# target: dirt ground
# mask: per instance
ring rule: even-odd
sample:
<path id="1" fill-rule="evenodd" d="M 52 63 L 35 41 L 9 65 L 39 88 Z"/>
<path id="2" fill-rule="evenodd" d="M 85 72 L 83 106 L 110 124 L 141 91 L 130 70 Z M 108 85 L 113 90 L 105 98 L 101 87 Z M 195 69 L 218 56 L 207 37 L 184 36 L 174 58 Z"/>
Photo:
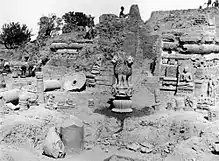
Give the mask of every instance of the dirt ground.
<path id="1" fill-rule="evenodd" d="M 6 111 L 0 119 L 0 160 L 5 161 L 48 161 L 53 159 L 42 155 L 42 148 L 46 133 L 50 127 L 59 125 L 70 115 L 75 115 L 83 121 L 85 132 L 84 136 L 85 148 L 80 154 L 68 155 L 63 159 L 57 160 L 70 161 L 102 161 L 113 155 L 124 156 L 115 160 L 135 160 L 147 160 L 155 161 L 164 160 L 168 161 L 187 160 L 208 160 L 201 158 L 209 157 L 211 161 L 218 159 L 214 144 L 217 143 L 219 128 L 217 122 L 210 122 L 204 118 L 204 114 L 192 111 L 173 111 L 165 110 L 165 104 L 163 104 L 160 111 L 154 111 L 152 107 L 154 103 L 154 96 L 148 82 L 151 80 L 146 75 L 140 79 L 135 78 L 136 85 L 134 94 L 132 99 L 134 111 L 129 114 L 120 114 L 112 113 L 109 108 L 110 104 L 108 102 L 111 97 L 110 88 L 104 87 L 88 88 L 81 92 L 66 92 L 61 89 L 45 93 L 45 95 L 52 93 L 55 97 L 55 101 L 64 101 L 69 98 L 76 104 L 75 108 L 51 110 L 45 108 L 45 103 L 38 106 L 31 106 L 27 111 Z M 36 84 L 36 78 L 22 78 L 12 79 L 10 75 L 6 76 L 7 89 L 22 87 L 22 91 L 34 91 Z M 51 78 L 62 78 L 65 72 L 55 73 L 49 73 L 49 69 L 44 69 L 45 80 Z M 95 108 L 88 108 L 88 99 L 94 99 Z M 163 94 L 162 101 L 165 102 L 166 94 Z M 30 95 L 35 95 L 29 92 Z"/>

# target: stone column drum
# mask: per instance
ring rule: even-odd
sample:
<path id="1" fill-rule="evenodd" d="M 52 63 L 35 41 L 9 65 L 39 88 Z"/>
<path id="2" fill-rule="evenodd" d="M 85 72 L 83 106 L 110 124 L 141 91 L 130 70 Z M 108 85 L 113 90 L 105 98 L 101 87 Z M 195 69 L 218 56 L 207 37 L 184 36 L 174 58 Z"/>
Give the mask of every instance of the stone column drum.
<path id="1" fill-rule="evenodd" d="M 38 102 L 40 103 L 44 103 L 45 102 L 44 97 L 44 87 L 43 76 L 43 72 L 36 72 L 37 84 L 37 88 Z"/>

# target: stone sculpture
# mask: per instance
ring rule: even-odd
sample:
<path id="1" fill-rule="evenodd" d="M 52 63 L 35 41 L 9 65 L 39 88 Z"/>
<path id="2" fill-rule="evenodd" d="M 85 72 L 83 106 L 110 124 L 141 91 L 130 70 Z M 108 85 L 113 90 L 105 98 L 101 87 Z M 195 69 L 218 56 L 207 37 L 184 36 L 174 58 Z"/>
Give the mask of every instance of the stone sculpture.
<path id="1" fill-rule="evenodd" d="M 188 66 L 185 66 L 183 71 L 184 72 L 180 74 L 179 85 L 182 86 L 189 86 L 193 87 L 193 80 L 192 75 L 188 70 Z"/>
<path id="2" fill-rule="evenodd" d="M 213 97 L 214 95 L 214 89 L 215 83 L 212 79 L 212 76 L 210 76 L 208 83 L 207 89 L 207 93 L 208 97 Z"/>
<path id="3" fill-rule="evenodd" d="M 47 101 L 46 108 L 50 109 L 54 109 L 55 105 L 54 98 L 55 100 L 55 96 L 53 94 L 49 94 L 47 97 Z"/>
<path id="4" fill-rule="evenodd" d="M 133 90 L 131 81 L 132 71 L 132 67 L 134 59 L 132 56 L 127 56 L 125 52 L 120 52 L 122 53 L 119 53 L 113 57 L 112 62 L 114 66 L 115 84 L 114 84 L 112 89 L 113 89 L 112 93 L 116 99 L 112 101 L 115 108 L 112 109 L 112 111 L 117 112 L 123 113 L 126 112 L 132 112 L 131 105 L 132 101 L 131 103 L 130 97 L 132 96 L 132 90 Z"/>
<path id="5" fill-rule="evenodd" d="M 182 96 L 189 95 L 187 94 L 192 95 L 193 95 L 194 89 L 194 83 L 192 75 L 189 71 L 188 65 L 187 67 L 186 65 L 183 69 L 183 72 L 180 73 L 180 71 L 177 72 L 179 73 L 178 76 L 177 91 L 176 93 L 179 97 L 180 95 Z"/>
<path id="6" fill-rule="evenodd" d="M 130 56 L 126 57 L 124 52 L 123 51 L 122 56 L 120 55 L 115 55 L 113 58 L 112 62 L 114 65 L 114 72 L 116 80 L 116 86 L 119 87 L 125 87 L 127 88 L 131 86 L 131 81 L 132 69 L 132 65 L 134 60 L 132 56 Z"/>

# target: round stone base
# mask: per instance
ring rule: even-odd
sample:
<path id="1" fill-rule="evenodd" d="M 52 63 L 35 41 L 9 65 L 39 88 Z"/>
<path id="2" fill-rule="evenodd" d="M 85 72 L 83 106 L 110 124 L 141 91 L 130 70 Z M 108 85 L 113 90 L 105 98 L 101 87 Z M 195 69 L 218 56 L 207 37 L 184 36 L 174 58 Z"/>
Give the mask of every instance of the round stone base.
<path id="1" fill-rule="evenodd" d="M 129 113 L 133 111 L 131 107 L 132 107 L 132 101 L 130 100 L 123 99 L 119 100 L 121 99 L 115 99 L 117 100 L 113 100 L 113 107 L 115 107 L 111 110 L 114 112 L 123 113 Z"/>
<path id="2" fill-rule="evenodd" d="M 112 111 L 118 113 L 129 113 L 133 112 L 133 109 L 130 108 L 124 109 L 113 108 Z"/>

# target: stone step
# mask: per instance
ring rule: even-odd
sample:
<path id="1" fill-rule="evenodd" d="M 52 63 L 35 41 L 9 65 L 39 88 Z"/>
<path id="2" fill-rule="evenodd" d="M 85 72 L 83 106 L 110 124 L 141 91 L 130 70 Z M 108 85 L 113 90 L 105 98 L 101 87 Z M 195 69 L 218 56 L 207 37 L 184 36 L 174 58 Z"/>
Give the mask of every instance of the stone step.
<path id="1" fill-rule="evenodd" d="M 96 86 L 96 83 L 86 83 L 87 86 Z"/>
<path id="2" fill-rule="evenodd" d="M 96 75 L 90 74 L 86 74 L 86 78 L 91 78 L 95 79 Z"/>
<path id="3" fill-rule="evenodd" d="M 91 74 L 96 74 L 94 75 L 99 74 L 100 74 L 100 71 L 97 71 L 93 70 L 92 69 Z"/>
<path id="4" fill-rule="evenodd" d="M 95 83 L 97 81 L 93 80 L 88 80 L 85 82 L 90 83 Z"/>
<path id="5" fill-rule="evenodd" d="M 96 86 L 112 86 L 112 84 L 100 83 L 96 83 Z"/>
<path id="6" fill-rule="evenodd" d="M 96 81 L 96 84 L 105 84 L 112 85 L 114 83 L 111 81 Z"/>

